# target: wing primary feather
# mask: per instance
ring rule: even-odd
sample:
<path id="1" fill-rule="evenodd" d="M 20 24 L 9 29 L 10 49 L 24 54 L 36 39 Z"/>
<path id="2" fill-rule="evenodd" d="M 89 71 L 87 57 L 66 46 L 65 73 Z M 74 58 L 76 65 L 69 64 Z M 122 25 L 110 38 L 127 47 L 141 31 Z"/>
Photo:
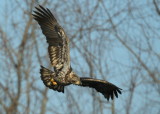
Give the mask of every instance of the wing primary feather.
<path id="1" fill-rule="evenodd" d="M 118 95 L 116 90 L 114 90 L 114 93 L 117 98 L 118 98 Z"/>
<path id="2" fill-rule="evenodd" d="M 123 89 L 119 88 L 117 90 L 120 95 L 121 93 L 121 91 L 119 91 Z"/>
<path id="3" fill-rule="evenodd" d="M 42 18 L 38 16 L 39 15 L 33 14 L 32 14 L 34 19 L 38 21 L 40 19 L 38 18 Z"/>
<path id="4" fill-rule="evenodd" d="M 108 102 L 109 100 L 109 95 L 107 94 L 105 94 L 104 97 L 107 98 Z"/>
<path id="5" fill-rule="evenodd" d="M 48 13 L 53 20 L 57 22 L 56 18 L 55 18 L 49 9 L 47 8 Z"/>
<path id="6" fill-rule="evenodd" d="M 53 19 L 56 23 L 57 21 L 53 15 L 48 8 L 45 9 L 45 8 L 44 8 L 40 5 L 39 6 L 41 9 L 37 8 L 40 11 L 44 14 Z M 42 9 L 42 10 L 41 10 Z"/>
<path id="7" fill-rule="evenodd" d="M 47 17 L 50 17 L 47 12 L 43 7 L 39 5 L 40 6 L 35 8 L 39 11 L 39 12 Z"/>
<path id="8" fill-rule="evenodd" d="M 113 91 L 112 90 L 110 94 L 111 96 L 112 101 L 114 97 L 113 95 Z"/>
<path id="9" fill-rule="evenodd" d="M 46 17 L 41 13 L 37 12 L 39 11 L 34 11 L 34 12 L 36 15 L 36 17 L 41 18 L 43 17 L 44 18 Z M 33 15 L 34 15 L 34 14 L 33 13 Z M 37 14 L 38 14 L 38 15 L 37 16 Z"/>

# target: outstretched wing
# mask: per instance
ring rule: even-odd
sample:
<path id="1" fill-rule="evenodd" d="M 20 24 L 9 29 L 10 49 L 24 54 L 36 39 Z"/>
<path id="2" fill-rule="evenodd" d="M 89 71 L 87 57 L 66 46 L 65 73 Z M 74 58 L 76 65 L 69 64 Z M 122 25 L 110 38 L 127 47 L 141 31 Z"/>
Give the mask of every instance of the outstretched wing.
<path id="1" fill-rule="evenodd" d="M 99 92 L 103 94 L 105 98 L 107 98 L 108 101 L 111 97 L 112 101 L 114 98 L 114 94 L 118 99 L 118 93 L 121 94 L 121 90 L 123 89 L 119 88 L 111 83 L 107 82 L 107 81 L 90 78 L 82 77 L 80 78 L 81 82 L 81 86 L 87 86 L 93 88 L 94 88 Z"/>
<path id="2" fill-rule="evenodd" d="M 48 49 L 50 60 L 52 65 L 55 69 L 57 71 L 63 67 L 64 63 L 68 63 L 67 64 L 70 68 L 70 60 L 69 51 L 69 47 L 68 43 L 69 43 L 68 39 L 63 29 L 58 23 L 54 16 L 53 15 L 50 11 L 49 9 L 46 9 L 39 5 L 39 7 L 36 7 L 36 11 L 34 11 L 34 15 L 33 13 L 34 18 L 39 24 L 41 28 L 43 33 L 46 37 L 46 39 L 49 45 Z"/>

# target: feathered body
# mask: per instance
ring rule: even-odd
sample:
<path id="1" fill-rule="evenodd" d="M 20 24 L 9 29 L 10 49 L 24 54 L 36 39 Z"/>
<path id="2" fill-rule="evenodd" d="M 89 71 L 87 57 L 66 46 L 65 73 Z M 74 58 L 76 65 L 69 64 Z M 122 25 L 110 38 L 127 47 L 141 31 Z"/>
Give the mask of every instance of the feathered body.
<path id="1" fill-rule="evenodd" d="M 119 92 L 121 95 L 121 89 L 114 85 L 106 81 L 102 80 L 95 79 L 91 78 L 81 77 L 81 78 L 73 72 L 73 71 L 70 64 L 70 55 L 69 44 L 69 40 L 65 32 L 61 26 L 59 25 L 57 21 L 53 15 L 50 11 L 50 10 L 46 8 L 46 9 L 41 6 L 40 6 L 35 8 L 37 9 L 36 12 L 35 10 L 33 15 L 35 20 L 38 22 L 41 28 L 43 33 L 46 37 L 47 43 L 49 44 L 48 49 L 49 56 L 52 67 L 53 65 L 54 71 L 52 71 L 42 66 L 40 70 L 41 78 L 45 85 L 51 89 L 55 90 L 59 92 L 64 92 L 64 87 L 68 85 L 73 84 L 86 87 L 85 86 L 89 87 L 94 88 L 99 92 L 103 94 L 105 98 L 107 98 L 109 101 L 110 96 L 112 100 L 114 98 L 114 94 L 117 98 Z"/>

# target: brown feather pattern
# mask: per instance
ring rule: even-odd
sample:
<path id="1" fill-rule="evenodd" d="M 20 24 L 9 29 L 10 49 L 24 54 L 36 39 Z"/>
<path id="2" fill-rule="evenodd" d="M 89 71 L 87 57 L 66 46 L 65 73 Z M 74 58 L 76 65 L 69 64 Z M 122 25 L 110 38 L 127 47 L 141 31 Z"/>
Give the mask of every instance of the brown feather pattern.
<path id="1" fill-rule="evenodd" d="M 53 15 L 49 10 L 44 8 L 41 6 L 40 6 L 35 8 L 38 10 L 33 12 L 36 14 L 33 14 L 34 18 L 39 24 L 42 30 L 42 32 L 46 37 L 46 39 L 49 45 L 48 50 L 49 55 L 51 63 L 55 70 L 58 71 L 63 68 L 65 62 L 66 63 L 68 64 L 68 67 L 70 67 L 70 63 L 69 48 L 68 42 L 69 42 L 67 37 L 63 29 L 58 23 L 54 16 Z"/>

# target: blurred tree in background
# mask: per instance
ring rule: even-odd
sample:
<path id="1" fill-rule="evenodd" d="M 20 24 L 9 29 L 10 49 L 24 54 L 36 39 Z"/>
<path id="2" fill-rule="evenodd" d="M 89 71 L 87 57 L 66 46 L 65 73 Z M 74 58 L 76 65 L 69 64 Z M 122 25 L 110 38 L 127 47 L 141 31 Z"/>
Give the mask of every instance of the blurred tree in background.
<path id="1" fill-rule="evenodd" d="M 73 114 L 90 113 L 95 114 L 114 113 L 123 114 L 132 114 L 136 113 L 143 114 L 160 113 L 160 31 L 160 2 L 157 0 L 105 0 L 57 0 L 27 0 L 23 1 L 17 0 L 1 0 L 0 9 L 1 18 L 0 19 L 0 101 L 0 113 L 2 114 L 6 113 L 35 114 L 41 113 L 42 114 L 49 113 L 62 114 L 60 113 Z M 72 86 L 65 88 L 65 92 L 64 94 L 53 91 L 45 87 L 40 78 L 39 70 L 41 64 L 52 69 L 49 61 L 45 37 L 42 33 L 40 28 L 37 23 L 33 20 L 32 13 L 34 9 L 33 8 L 39 4 L 50 9 L 64 29 L 70 38 L 71 56 L 71 63 L 75 72 L 81 76 L 95 77 L 99 79 L 109 80 L 124 90 L 122 94 L 119 98 L 109 102 L 100 94 L 91 89 Z"/>

